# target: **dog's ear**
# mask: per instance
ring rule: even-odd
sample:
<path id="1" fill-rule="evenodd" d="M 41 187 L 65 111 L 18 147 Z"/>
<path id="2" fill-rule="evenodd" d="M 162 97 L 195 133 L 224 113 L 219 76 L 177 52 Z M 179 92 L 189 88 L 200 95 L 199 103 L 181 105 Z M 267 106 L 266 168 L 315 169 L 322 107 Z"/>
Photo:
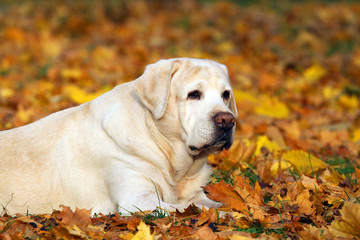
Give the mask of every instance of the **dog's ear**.
<path id="1" fill-rule="evenodd" d="M 238 114 L 236 104 L 234 93 L 235 92 L 231 91 L 231 96 L 229 108 L 234 115 L 236 119 L 238 116 Z M 224 71 L 228 79 L 229 85 L 230 83 L 229 76 L 227 67 L 224 65 L 219 63 L 220 68 Z"/>
<path id="2" fill-rule="evenodd" d="M 235 92 L 231 91 L 231 96 L 229 108 L 234 115 L 236 119 L 238 116 L 238 114 L 236 104 L 234 93 Z"/>
<path id="3" fill-rule="evenodd" d="M 135 91 L 137 96 L 145 107 L 149 109 L 155 119 L 160 119 L 164 114 L 166 109 L 169 96 L 170 92 L 170 83 L 173 76 L 179 68 L 180 64 L 178 60 L 161 60 L 153 64 L 147 66 L 143 74 L 136 80 L 135 87 Z"/>

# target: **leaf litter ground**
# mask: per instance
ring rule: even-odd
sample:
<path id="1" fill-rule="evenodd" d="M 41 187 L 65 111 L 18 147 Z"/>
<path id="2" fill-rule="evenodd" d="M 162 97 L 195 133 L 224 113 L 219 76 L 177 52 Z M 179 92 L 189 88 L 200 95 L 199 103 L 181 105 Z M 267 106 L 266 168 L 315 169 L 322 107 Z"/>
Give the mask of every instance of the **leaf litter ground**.
<path id="1" fill-rule="evenodd" d="M 88 101 L 117 85 L 134 79 L 142 73 L 145 66 L 161 58 L 180 57 L 212 58 L 228 66 L 239 113 L 238 128 L 233 148 L 218 155 L 209 157 L 209 162 L 215 169 L 209 184 L 203 188 L 210 198 L 224 203 L 222 209 L 199 209 L 191 205 L 183 212 L 168 212 L 159 208 L 151 212 L 137 212 L 129 216 L 97 214 L 91 217 L 90 210 L 62 207 L 60 211 L 42 215 L 7 215 L 5 203 L 0 219 L 0 236 L 4 239 L 24 239 L 52 238 L 75 239 L 242 239 L 256 238 L 267 239 L 360 239 L 360 171 L 359 167 L 360 133 L 360 112 L 359 107 L 360 87 L 360 6 L 357 2 L 326 3 L 305 1 L 298 3 L 284 1 L 277 5 L 258 2 L 243 5 L 225 1 L 185 1 L 180 4 L 160 1 L 149 2 L 139 1 L 72 2 L 66 1 L 56 3 L 31 1 L 18 3 L 4 1 L 0 5 L 0 129 L 7 129 L 24 125 L 56 111 Z"/>

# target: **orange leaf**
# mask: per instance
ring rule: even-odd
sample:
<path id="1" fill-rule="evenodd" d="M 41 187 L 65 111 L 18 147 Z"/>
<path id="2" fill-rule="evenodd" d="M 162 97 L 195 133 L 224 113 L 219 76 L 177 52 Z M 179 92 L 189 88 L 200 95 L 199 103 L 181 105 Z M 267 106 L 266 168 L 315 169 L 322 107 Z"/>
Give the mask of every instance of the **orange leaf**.
<path id="1" fill-rule="evenodd" d="M 360 169 L 359 168 L 355 168 L 355 174 L 358 179 L 360 179 Z"/>
<path id="2" fill-rule="evenodd" d="M 313 207 L 313 202 L 310 201 L 310 194 L 308 190 L 304 190 L 297 196 L 296 200 L 296 204 L 297 203 L 299 207 L 298 211 L 307 215 L 311 215 L 315 210 Z"/>
<path id="3" fill-rule="evenodd" d="M 215 184 L 211 184 L 204 188 L 209 194 L 209 197 L 214 200 L 222 202 L 224 205 L 224 207 L 230 207 L 240 211 L 247 210 L 248 210 L 247 206 L 245 205 L 243 200 L 233 188 L 231 185 L 227 184 L 222 180 L 219 183 Z"/>
<path id="4" fill-rule="evenodd" d="M 206 225 L 206 226 L 201 227 L 194 235 L 195 238 L 196 236 L 196 239 L 201 239 L 216 240 L 217 238 L 216 234 Z"/>
<path id="5" fill-rule="evenodd" d="M 65 206 L 60 206 L 62 207 L 62 211 L 61 212 L 56 214 L 56 218 L 62 223 L 69 226 L 74 226 L 74 225 L 78 226 L 81 230 L 84 230 L 87 226 L 91 224 L 91 220 L 90 215 L 91 211 L 89 210 L 76 208 L 75 212 L 72 211 L 69 207 Z"/>

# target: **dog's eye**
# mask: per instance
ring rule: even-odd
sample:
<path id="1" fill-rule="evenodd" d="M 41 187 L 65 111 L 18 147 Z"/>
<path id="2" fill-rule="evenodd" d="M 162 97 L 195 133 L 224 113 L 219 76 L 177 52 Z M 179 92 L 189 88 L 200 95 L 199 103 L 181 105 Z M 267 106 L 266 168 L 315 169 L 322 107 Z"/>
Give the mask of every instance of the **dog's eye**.
<path id="1" fill-rule="evenodd" d="M 224 100 L 229 100 L 230 96 L 230 91 L 227 90 L 223 92 L 222 97 Z"/>
<path id="2" fill-rule="evenodd" d="M 195 91 L 190 92 L 187 97 L 189 99 L 195 100 L 199 100 L 201 97 L 201 92 L 197 90 L 193 90 Z"/>

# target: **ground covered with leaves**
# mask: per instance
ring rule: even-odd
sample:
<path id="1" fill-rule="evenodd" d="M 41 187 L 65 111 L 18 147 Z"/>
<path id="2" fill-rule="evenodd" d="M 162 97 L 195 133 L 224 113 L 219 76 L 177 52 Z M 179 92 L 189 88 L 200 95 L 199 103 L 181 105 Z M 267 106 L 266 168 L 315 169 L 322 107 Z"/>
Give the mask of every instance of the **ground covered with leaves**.
<path id="1" fill-rule="evenodd" d="M 105 239 L 247 239 L 256 237 L 262 239 L 360 239 L 360 112 L 359 107 L 360 87 L 360 4 L 356 2 L 340 3 L 305 2 L 295 3 L 284 1 L 277 5 L 264 1 L 247 4 L 223 1 L 187 1 L 177 2 L 156 0 L 151 2 L 139 1 L 63 1 L 54 3 L 50 1 L 3 1 L 0 5 L 0 129 L 8 129 L 29 123 L 56 111 L 88 101 L 117 85 L 134 79 L 141 75 L 145 66 L 162 58 L 181 57 L 193 57 L 214 59 L 228 66 L 239 113 L 236 137 L 233 148 L 218 155 L 209 157 L 209 163 L 215 168 L 210 184 L 204 188 L 210 198 L 223 203 L 223 208 L 206 210 L 191 206 L 184 212 L 167 212 L 159 208 L 152 212 L 138 212 L 126 217 L 118 214 L 90 216 L 90 210 L 71 210 L 66 207 L 45 215 L 7 215 L 5 205 L 0 218 L 0 235 L 1 239 L 76 238 Z"/>

